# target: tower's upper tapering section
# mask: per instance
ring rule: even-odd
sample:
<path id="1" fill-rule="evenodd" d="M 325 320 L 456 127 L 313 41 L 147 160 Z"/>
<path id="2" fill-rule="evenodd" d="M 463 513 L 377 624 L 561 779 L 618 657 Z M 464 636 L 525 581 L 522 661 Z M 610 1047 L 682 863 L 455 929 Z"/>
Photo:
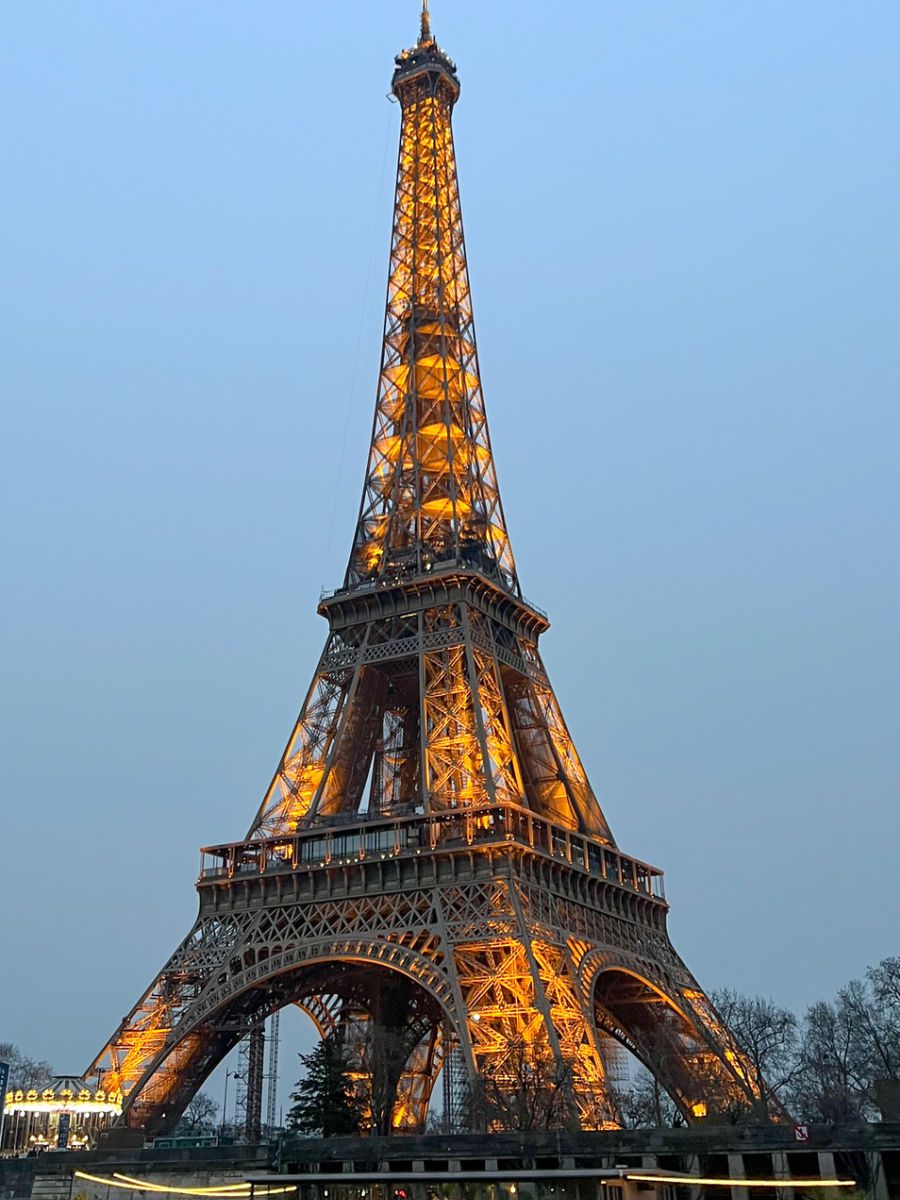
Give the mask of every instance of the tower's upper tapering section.
<path id="1" fill-rule="evenodd" d="M 483 402 L 463 232 L 451 118 L 460 89 L 455 65 L 433 38 L 426 4 L 418 43 L 398 55 L 391 88 L 401 104 L 401 127 L 383 347 L 373 434 L 360 513 L 344 586 L 352 589 L 368 582 L 403 580 L 455 562 L 483 572 L 512 594 L 520 593 L 500 499 Z"/>

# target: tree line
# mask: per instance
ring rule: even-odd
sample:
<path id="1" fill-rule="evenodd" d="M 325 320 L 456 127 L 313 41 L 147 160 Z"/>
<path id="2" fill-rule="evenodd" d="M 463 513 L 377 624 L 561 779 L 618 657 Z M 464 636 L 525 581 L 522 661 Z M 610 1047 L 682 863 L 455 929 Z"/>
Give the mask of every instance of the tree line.
<path id="1" fill-rule="evenodd" d="M 26 1092 L 30 1090 L 42 1091 L 52 1083 L 54 1072 L 52 1067 L 47 1061 L 34 1059 L 24 1053 L 13 1043 L 5 1042 L 0 1044 L 0 1061 L 9 1064 L 9 1087 L 19 1089 Z"/>
<path id="2" fill-rule="evenodd" d="M 728 1121 L 761 1122 L 789 1115 L 798 1120 L 824 1124 L 900 1119 L 900 957 L 892 957 L 868 969 L 863 979 L 850 981 L 832 1000 L 815 1003 L 800 1017 L 767 998 L 745 996 L 726 988 L 711 995 L 719 1014 L 745 1050 L 749 1078 L 760 1097 L 759 1103 L 719 1115 Z M 487 1075 L 471 1084 L 463 1104 L 462 1123 L 471 1128 L 518 1129 L 564 1128 L 574 1122 L 567 1067 L 523 1044 L 510 1046 L 502 1085 Z M 288 1130 L 324 1136 L 381 1131 L 382 1120 L 372 1120 L 372 1106 L 346 1048 L 335 1038 L 325 1038 L 310 1055 L 300 1055 L 304 1073 L 291 1097 L 293 1105 L 286 1117 Z M 686 1120 L 674 1101 L 660 1086 L 651 1068 L 665 1063 L 649 1061 L 628 1081 L 613 1085 L 611 1099 L 625 1128 L 681 1125 Z"/>
<path id="3" fill-rule="evenodd" d="M 889 957 L 867 970 L 864 978 L 851 981 L 831 1000 L 813 1003 L 800 1018 L 770 999 L 744 996 L 727 988 L 711 995 L 719 1014 L 746 1052 L 752 1081 L 760 1091 L 760 1104 L 746 1116 L 750 1119 L 769 1119 L 784 1109 L 796 1119 L 814 1123 L 838 1123 L 900 1119 L 900 957 Z M 618 1101 L 624 1124 L 630 1127 L 679 1124 L 683 1119 L 671 1099 L 663 1093 L 650 1072 L 643 1068 L 629 1087 L 619 1088 Z"/>
<path id="4" fill-rule="evenodd" d="M 727 1120 L 760 1122 L 788 1114 L 797 1120 L 826 1124 L 900 1119 L 900 957 L 888 957 L 839 990 L 832 1000 L 815 1003 L 800 1017 L 764 997 L 747 997 L 727 988 L 711 995 L 718 1012 L 745 1051 L 748 1072 L 760 1099 L 756 1106 L 725 1114 Z M 389 1133 L 393 1088 L 409 1050 L 405 1040 L 385 1034 L 371 1044 L 361 1064 L 339 1037 L 324 1038 L 310 1054 L 299 1056 L 304 1071 L 292 1094 L 286 1125 L 289 1130 L 328 1137 L 359 1132 Z M 546 1052 L 513 1043 L 506 1058 L 503 1083 L 488 1076 L 474 1080 L 464 1099 L 460 1122 L 471 1128 L 520 1129 L 564 1128 L 574 1122 L 568 1069 Z M 677 1105 L 658 1084 L 653 1066 L 665 1073 L 663 1060 L 653 1063 L 652 1058 L 629 1079 L 613 1085 L 611 1098 L 623 1127 L 677 1126 L 685 1121 Z M 52 1082 L 51 1064 L 31 1058 L 9 1043 L 0 1043 L 0 1060 L 10 1063 L 10 1087 L 41 1090 Z M 180 1123 L 180 1133 L 210 1131 L 216 1123 L 218 1104 L 201 1091 L 192 1099 Z"/>

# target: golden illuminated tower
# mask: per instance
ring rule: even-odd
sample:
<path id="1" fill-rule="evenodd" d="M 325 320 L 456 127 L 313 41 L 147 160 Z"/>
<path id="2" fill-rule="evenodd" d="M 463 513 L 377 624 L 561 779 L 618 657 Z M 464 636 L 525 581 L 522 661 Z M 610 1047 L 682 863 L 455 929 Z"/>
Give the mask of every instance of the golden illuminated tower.
<path id="1" fill-rule="evenodd" d="M 526 1081 L 565 1096 L 555 1119 L 592 1129 L 617 1120 L 603 1055 L 614 1038 L 646 1063 L 691 1120 L 756 1098 L 743 1055 L 668 940 L 661 872 L 619 851 L 576 752 L 537 649 L 548 619 L 522 598 L 498 489 L 484 409 L 465 252 L 451 120 L 460 89 L 455 66 L 432 37 L 426 5 L 418 44 L 397 56 L 392 88 L 401 105 L 401 127 L 384 338 L 373 432 L 359 517 L 344 584 L 318 605 L 330 628 L 324 652 L 274 778 L 245 840 L 204 850 L 198 922 L 89 1069 L 110 1090 L 123 1092 L 128 1123 L 154 1133 L 171 1127 L 203 1079 L 240 1038 L 287 1002 L 306 1008 L 322 1033 L 343 1037 L 368 1100 L 373 1129 L 421 1129 L 435 1080 L 444 1065 L 451 1098 L 513 1095 Z"/>

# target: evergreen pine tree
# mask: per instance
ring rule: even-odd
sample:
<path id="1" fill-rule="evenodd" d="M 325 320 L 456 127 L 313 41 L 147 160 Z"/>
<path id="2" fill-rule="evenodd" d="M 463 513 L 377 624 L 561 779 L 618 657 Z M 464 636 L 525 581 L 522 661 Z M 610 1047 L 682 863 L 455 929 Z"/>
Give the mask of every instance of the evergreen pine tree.
<path id="1" fill-rule="evenodd" d="M 355 1095 L 347 1057 L 343 1047 L 331 1038 L 324 1038 L 312 1053 L 298 1056 L 305 1072 L 290 1097 L 294 1103 L 287 1115 L 286 1125 L 289 1130 L 328 1137 L 357 1133 L 363 1113 L 359 1098 Z"/>

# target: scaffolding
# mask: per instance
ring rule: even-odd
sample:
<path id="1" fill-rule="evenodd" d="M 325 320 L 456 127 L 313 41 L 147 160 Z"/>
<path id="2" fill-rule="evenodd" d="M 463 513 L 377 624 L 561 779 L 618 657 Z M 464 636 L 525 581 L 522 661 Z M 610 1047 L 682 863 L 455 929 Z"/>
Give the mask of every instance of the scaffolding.
<path id="1" fill-rule="evenodd" d="M 277 1118 L 277 1100 L 278 1066 L 280 1031 L 280 1013 L 276 1011 L 269 1020 L 268 1041 L 267 1102 L 266 1109 L 266 1127 L 269 1132 L 275 1130 Z"/>
<path id="2" fill-rule="evenodd" d="M 260 1023 L 240 1042 L 238 1057 L 238 1069 L 235 1075 L 237 1085 L 235 1119 L 238 1135 L 248 1144 L 258 1143 L 261 1138 L 261 1125 L 265 1043 L 265 1024 Z"/>

